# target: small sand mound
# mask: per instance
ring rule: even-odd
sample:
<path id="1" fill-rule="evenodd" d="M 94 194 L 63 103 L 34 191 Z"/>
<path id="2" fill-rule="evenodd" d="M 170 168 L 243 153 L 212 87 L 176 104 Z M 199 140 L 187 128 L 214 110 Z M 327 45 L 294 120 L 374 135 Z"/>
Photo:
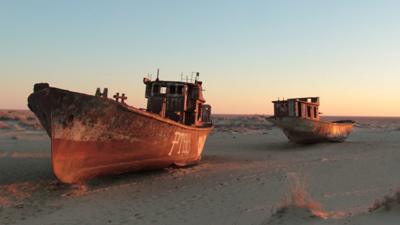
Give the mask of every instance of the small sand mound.
<path id="1" fill-rule="evenodd" d="M 0 129 L 9 129 L 12 127 L 10 125 L 3 121 L 0 121 Z"/>
<path id="2" fill-rule="evenodd" d="M 269 220 L 269 221 L 264 224 L 268 225 L 272 225 L 279 224 L 283 225 L 287 224 L 288 225 L 307 224 L 312 220 L 322 220 L 322 219 L 316 216 L 308 209 L 304 208 L 300 208 L 293 206 L 289 206 L 281 208 L 275 212 Z"/>
<path id="3" fill-rule="evenodd" d="M 11 201 L 9 200 L 5 197 L 0 196 L 0 207 L 3 206 L 4 207 L 9 206 L 13 203 L 9 202 Z"/>
<path id="4" fill-rule="evenodd" d="M 38 183 L 28 182 L 22 182 L 20 183 L 14 183 L 0 186 L 0 206 L 8 206 L 17 204 L 25 199 L 30 198 L 33 192 L 37 190 L 38 188 Z"/>
<path id="5" fill-rule="evenodd" d="M 369 212 L 389 211 L 394 210 L 400 210 L 400 190 L 393 194 L 384 196 L 384 198 L 379 200 L 376 200 L 374 204 L 369 208 Z"/>
<path id="6" fill-rule="evenodd" d="M 86 195 L 88 192 L 89 188 L 86 184 L 82 183 L 83 184 L 79 184 L 73 185 L 69 188 L 72 188 L 61 196 L 65 197 L 77 197 Z"/>

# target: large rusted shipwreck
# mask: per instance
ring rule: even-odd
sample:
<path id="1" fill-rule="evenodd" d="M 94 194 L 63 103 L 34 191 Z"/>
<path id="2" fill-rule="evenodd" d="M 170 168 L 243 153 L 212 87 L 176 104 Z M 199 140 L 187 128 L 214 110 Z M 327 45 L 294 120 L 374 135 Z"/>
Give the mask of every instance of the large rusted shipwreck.
<path id="1" fill-rule="evenodd" d="M 205 104 L 202 92 L 202 82 L 197 79 L 189 82 L 163 81 L 158 79 L 153 81 L 147 78 L 143 80 L 146 87 L 147 109 L 141 109 L 129 106 L 125 102 L 127 97 L 118 93 L 112 99 L 108 98 L 108 90 L 104 89 L 103 93 L 98 87 L 95 95 L 89 95 L 51 87 L 46 83 L 39 83 L 34 85 L 34 91 L 28 98 L 28 106 L 35 113 L 51 139 L 52 165 L 54 173 L 59 180 L 65 183 L 79 183 L 96 176 L 122 173 L 132 171 L 162 168 L 174 165 L 183 166 L 197 163 L 200 159 L 207 136 L 212 129 L 211 112 L 211 106 Z"/>
<path id="2" fill-rule="evenodd" d="M 319 97 L 307 97 L 303 98 L 295 98 L 284 100 L 273 101 L 274 107 L 274 115 L 268 119 L 280 128 L 281 128 L 290 141 L 301 143 L 312 143 L 329 141 L 332 142 L 341 142 L 345 140 L 352 131 L 355 122 L 351 120 L 344 120 L 329 122 L 320 120 L 319 105 Z"/>

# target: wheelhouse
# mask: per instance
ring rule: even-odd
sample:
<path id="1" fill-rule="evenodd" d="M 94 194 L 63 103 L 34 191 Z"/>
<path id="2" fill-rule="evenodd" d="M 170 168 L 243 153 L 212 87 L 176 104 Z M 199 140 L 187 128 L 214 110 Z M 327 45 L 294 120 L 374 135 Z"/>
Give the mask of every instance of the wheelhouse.
<path id="1" fill-rule="evenodd" d="M 157 78 L 154 82 L 147 78 L 144 78 L 144 83 L 146 86 L 146 90 L 145 97 L 148 99 L 147 104 L 147 111 L 186 125 L 191 125 L 199 127 L 207 127 L 212 125 L 211 118 L 211 106 L 206 104 L 203 95 L 202 82 L 196 79 L 193 83 L 189 82 L 169 81 L 162 81 Z"/>
<path id="2" fill-rule="evenodd" d="M 304 98 L 294 98 L 285 100 L 281 100 L 273 101 L 274 107 L 274 117 L 296 117 L 313 120 L 320 120 L 319 111 L 319 97 L 306 97 Z"/>

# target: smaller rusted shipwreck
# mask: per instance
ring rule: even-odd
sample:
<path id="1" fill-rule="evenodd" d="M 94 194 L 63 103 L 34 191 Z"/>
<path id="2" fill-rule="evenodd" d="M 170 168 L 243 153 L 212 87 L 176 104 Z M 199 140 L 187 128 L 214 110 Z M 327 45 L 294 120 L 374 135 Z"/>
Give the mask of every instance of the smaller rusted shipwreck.
<path id="1" fill-rule="evenodd" d="M 139 170 L 163 168 L 173 165 L 184 166 L 197 163 L 200 159 L 207 136 L 212 129 L 211 114 L 211 106 L 205 104 L 203 96 L 202 82 L 197 79 L 192 82 L 160 81 L 157 75 L 157 79 L 153 81 L 147 78 L 143 80 L 146 87 L 147 109 L 140 109 L 127 105 L 125 101 L 127 97 L 118 93 L 114 96 L 115 100 L 108 98 L 108 90 L 104 89 L 103 93 L 98 87 L 95 95 L 89 95 L 51 87 L 46 83 L 34 84 L 34 92 L 28 98 L 28 106 L 35 113 L 51 139 L 52 163 L 53 170 L 57 178 L 64 183 L 79 183 L 91 178 L 101 175 L 117 174 Z"/>
<path id="2" fill-rule="evenodd" d="M 350 120 L 344 120 L 329 122 L 320 120 L 319 105 L 319 97 L 306 97 L 304 98 L 295 98 L 284 100 L 273 101 L 274 107 L 274 116 L 270 117 L 269 120 L 283 130 L 284 134 L 288 137 L 289 140 L 298 143 L 313 143 L 330 141 L 331 142 L 343 142 L 349 135 L 352 132 L 354 121 Z"/>

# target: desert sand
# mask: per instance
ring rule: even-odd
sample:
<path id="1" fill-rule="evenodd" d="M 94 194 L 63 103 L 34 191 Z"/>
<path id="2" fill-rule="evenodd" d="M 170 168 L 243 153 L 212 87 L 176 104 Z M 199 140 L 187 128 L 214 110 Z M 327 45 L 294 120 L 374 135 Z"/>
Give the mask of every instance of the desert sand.
<path id="1" fill-rule="evenodd" d="M 289 142 L 280 130 L 265 120 L 264 115 L 214 115 L 215 129 L 207 141 L 202 160 L 198 165 L 185 168 L 167 168 L 162 170 L 141 172 L 97 178 L 81 185 L 72 186 L 59 183 L 52 174 L 51 163 L 50 140 L 30 111 L 2 110 L 0 114 L 0 224 L 35 224 L 39 225 L 58 224 L 252 224 L 400 224 L 400 194 L 396 193 L 400 185 L 400 148 L 400 118 L 348 118 L 358 121 L 353 133 L 345 143 L 324 143 L 312 145 L 297 145 Z M 326 120 L 335 120 L 326 116 Z"/>

